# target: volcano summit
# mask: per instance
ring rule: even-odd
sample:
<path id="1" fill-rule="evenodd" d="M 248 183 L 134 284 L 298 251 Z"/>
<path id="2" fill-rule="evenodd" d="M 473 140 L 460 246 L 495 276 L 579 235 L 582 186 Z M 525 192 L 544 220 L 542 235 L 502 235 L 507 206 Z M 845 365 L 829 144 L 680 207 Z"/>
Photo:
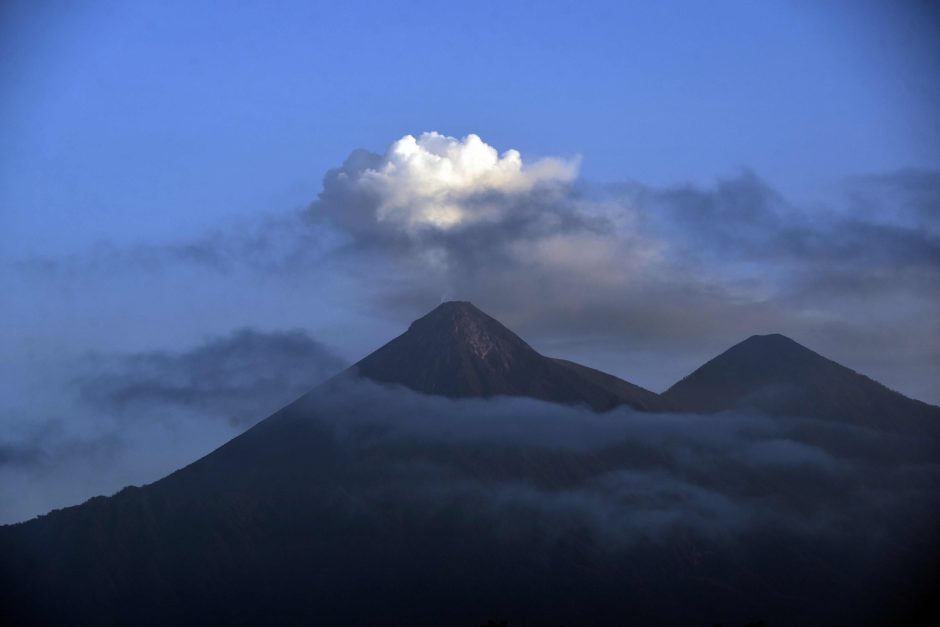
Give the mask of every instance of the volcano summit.
<path id="1" fill-rule="evenodd" d="M 660 410 L 664 404 L 658 395 L 614 376 L 571 362 L 542 356 L 512 331 L 468 302 L 445 302 L 412 324 L 407 331 L 353 366 L 354 373 L 378 382 L 400 384 L 418 392 L 458 398 L 473 397 L 520 396 L 567 404 L 584 404 L 596 410 L 604 410 L 623 405 L 646 411 Z"/>

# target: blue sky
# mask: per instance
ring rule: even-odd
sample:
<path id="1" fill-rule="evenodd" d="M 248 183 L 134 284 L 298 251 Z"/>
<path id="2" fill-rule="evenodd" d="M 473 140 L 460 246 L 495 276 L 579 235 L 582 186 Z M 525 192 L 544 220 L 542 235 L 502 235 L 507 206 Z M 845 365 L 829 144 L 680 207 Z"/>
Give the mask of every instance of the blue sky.
<path id="1" fill-rule="evenodd" d="M 634 178 L 650 183 L 705 182 L 743 167 L 754 168 L 790 194 L 807 196 L 846 175 L 936 164 L 940 156 L 940 123 L 936 120 L 938 61 L 931 23 L 918 3 L 836 2 L 344 3 L 282 2 L 275 11 L 268 3 L 124 2 L 10 3 L 3 8 L 0 133 L 4 138 L 0 184 L 4 248 L 18 252 L 76 250 L 96 240 L 163 240 L 208 227 L 228 216 L 303 204 L 318 191 L 321 175 L 357 146 L 378 151 L 403 134 L 435 130 L 455 137 L 475 132 L 496 147 L 513 147 L 529 155 L 583 155 L 583 176 L 604 181 Z"/>
<path id="2" fill-rule="evenodd" d="M 940 404 L 940 45 L 940 18 L 929 2 L 438 2 L 10 2 L 0 5 L 0 387 L 0 502 L 17 500 L 0 517 L 9 520 L 125 485 L 149 481 L 211 449 L 246 426 L 220 398 L 237 383 L 268 390 L 252 406 L 256 419 L 335 369 L 375 349 L 445 297 L 472 300 L 547 353 L 582 361 L 658 391 L 751 333 L 780 332 L 912 396 Z M 143 382 L 154 390 L 193 386 L 191 407 L 160 401 L 117 407 L 101 399 Z M 214 358 L 235 379 L 216 390 L 196 385 Z M 244 382 L 242 366 L 272 372 L 272 380 Z M 519 150 L 521 167 L 503 154 Z"/>

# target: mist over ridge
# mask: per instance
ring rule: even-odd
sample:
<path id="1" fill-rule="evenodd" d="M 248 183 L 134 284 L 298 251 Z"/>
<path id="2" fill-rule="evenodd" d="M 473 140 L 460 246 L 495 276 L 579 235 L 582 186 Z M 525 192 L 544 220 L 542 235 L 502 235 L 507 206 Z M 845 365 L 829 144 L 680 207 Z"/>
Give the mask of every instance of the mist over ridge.
<path id="1" fill-rule="evenodd" d="M 539 400 L 540 388 L 460 388 L 485 371 L 491 382 L 513 382 L 503 371 L 521 357 L 532 377 L 543 376 L 534 363 L 584 377 L 584 367 L 543 358 L 513 333 L 469 303 L 444 303 L 361 363 L 399 364 L 388 371 L 353 365 L 210 454 L 153 484 L 93 500 L 0 530 L 7 566 L 2 575 L 10 609 L 46 619 L 173 621 L 182 617 L 250 623 L 272 616 L 290 625 L 317 618 L 380 625 L 392 614 L 419 624 L 467 623 L 495 613 L 522 625 L 554 620 L 609 623 L 625 617 L 678 624 L 700 619 L 746 621 L 763 616 L 782 622 L 821 620 L 877 624 L 923 611 L 935 573 L 935 529 L 940 520 L 940 438 L 920 430 L 940 409 L 909 425 L 808 417 L 742 405 L 716 412 L 637 411 L 626 402 L 600 406 L 570 398 Z M 773 338 L 769 346 L 806 357 L 796 372 L 811 375 L 816 364 L 832 363 L 785 338 Z M 60 605 L 41 608 L 32 601 L 41 590 L 60 590 Z M 95 593 L 115 573 L 122 573 L 119 597 Z M 747 351 L 765 340 L 750 338 L 728 353 Z M 207 603 L 199 592 L 208 577 L 215 601 Z M 906 407 L 918 403 L 889 391 L 890 399 Z M 408 355 L 431 370 L 406 369 Z M 129 561 L 118 539 L 128 543 L 137 557 Z M 371 591 L 369 605 L 359 601 L 364 585 Z M 458 369 L 440 367 L 456 354 Z"/>

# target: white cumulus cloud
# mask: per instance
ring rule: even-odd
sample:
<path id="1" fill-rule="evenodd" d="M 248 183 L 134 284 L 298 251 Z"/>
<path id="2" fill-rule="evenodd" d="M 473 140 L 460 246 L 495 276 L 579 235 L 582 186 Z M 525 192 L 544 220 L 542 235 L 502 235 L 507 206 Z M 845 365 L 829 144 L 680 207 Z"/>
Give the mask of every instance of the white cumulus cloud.
<path id="1" fill-rule="evenodd" d="M 358 151 L 342 167 L 327 176 L 321 201 L 334 220 L 355 230 L 381 228 L 413 234 L 428 229 L 447 230 L 484 221 L 497 222 L 504 217 L 510 205 L 505 202 L 506 197 L 528 193 L 538 187 L 569 183 L 577 176 L 578 160 L 542 159 L 526 164 L 517 150 L 507 150 L 501 154 L 474 133 L 460 139 L 428 131 L 417 137 L 408 134 L 393 143 L 382 156 Z"/>

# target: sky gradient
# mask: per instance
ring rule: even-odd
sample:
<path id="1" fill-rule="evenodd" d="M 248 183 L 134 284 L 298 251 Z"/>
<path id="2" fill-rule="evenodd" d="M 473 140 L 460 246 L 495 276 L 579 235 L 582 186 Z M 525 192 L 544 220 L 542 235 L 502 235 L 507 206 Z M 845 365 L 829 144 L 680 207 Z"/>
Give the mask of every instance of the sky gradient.
<path id="1" fill-rule="evenodd" d="M 928 2 L 502 3 L 308 3 L 114 2 L 38 3 L 13 1 L 0 5 L 0 425 L 0 523 L 157 477 L 203 454 L 315 383 L 374 349 L 445 298 L 472 300 L 547 354 L 573 358 L 659 392 L 715 354 L 754 333 L 780 332 L 907 395 L 940 404 L 940 67 L 940 19 Z"/>

